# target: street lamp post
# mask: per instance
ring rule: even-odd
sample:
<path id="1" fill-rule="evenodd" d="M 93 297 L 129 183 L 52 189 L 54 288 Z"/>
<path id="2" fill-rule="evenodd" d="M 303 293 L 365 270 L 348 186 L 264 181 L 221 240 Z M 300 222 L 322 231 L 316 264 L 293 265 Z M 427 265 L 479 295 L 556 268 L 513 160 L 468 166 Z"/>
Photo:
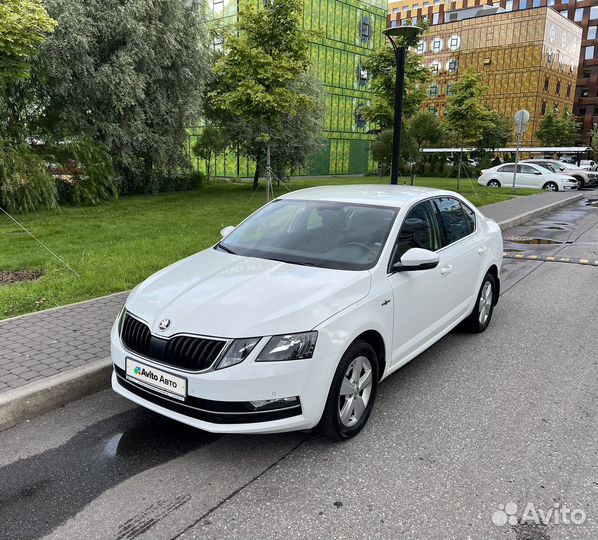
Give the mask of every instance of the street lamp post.
<path id="1" fill-rule="evenodd" d="M 391 184 L 398 185 L 402 126 L 403 104 L 405 60 L 407 48 L 407 43 L 411 42 L 410 38 L 413 38 L 422 32 L 422 28 L 415 26 L 400 26 L 396 27 L 388 28 L 382 32 L 388 37 L 395 53 L 396 71 L 394 116 L 393 135 L 392 166 L 391 167 Z"/>

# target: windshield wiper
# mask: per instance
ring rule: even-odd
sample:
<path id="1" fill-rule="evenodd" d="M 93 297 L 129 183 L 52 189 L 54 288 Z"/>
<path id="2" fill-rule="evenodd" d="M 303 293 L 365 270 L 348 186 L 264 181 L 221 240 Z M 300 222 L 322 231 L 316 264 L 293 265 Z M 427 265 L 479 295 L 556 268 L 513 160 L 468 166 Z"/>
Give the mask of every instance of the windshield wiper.
<path id="1" fill-rule="evenodd" d="M 283 262 L 283 263 L 299 265 L 308 266 L 317 266 L 317 264 L 309 261 L 302 260 L 300 261 L 288 260 L 280 258 L 268 257 L 266 257 L 267 259 L 279 262 Z"/>
<path id="2" fill-rule="evenodd" d="M 232 250 L 226 247 L 220 243 L 218 243 L 216 247 L 225 252 L 231 254 L 236 255 L 236 253 Z"/>

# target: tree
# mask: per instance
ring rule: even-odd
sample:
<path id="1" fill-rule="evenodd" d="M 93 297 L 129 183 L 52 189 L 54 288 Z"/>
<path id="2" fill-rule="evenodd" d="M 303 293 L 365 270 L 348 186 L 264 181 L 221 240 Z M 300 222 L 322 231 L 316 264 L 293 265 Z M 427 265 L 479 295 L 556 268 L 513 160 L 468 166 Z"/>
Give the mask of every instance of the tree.
<path id="1" fill-rule="evenodd" d="M 461 168 L 463 148 L 467 145 L 475 145 L 493 125 L 492 121 L 493 115 L 481 102 L 484 92 L 484 75 L 468 68 L 452 87 L 453 95 L 449 97 L 445 114 L 446 128 L 452 132 L 460 147 L 457 182 L 457 191 L 460 185 Z"/>
<path id="2" fill-rule="evenodd" d="M 83 135 L 106 144 L 122 179 L 124 191 L 154 191 L 156 187 L 156 173 L 189 164 L 189 157 L 184 150 L 188 135 L 186 129 L 196 123 L 200 112 L 202 87 L 208 71 L 205 44 L 208 36 L 203 4 L 200 0 L 82 0 L 45 0 L 48 11 L 59 23 L 58 29 L 44 44 L 33 74 L 44 113 L 38 124 L 39 131 L 55 138 L 67 138 L 74 134 Z"/>
<path id="3" fill-rule="evenodd" d="M 211 174 L 211 166 L 212 158 L 217 154 L 225 151 L 230 144 L 222 128 L 209 123 L 201 132 L 193 146 L 193 152 L 195 156 L 205 161 L 206 169 L 206 179 L 210 182 Z"/>
<path id="4" fill-rule="evenodd" d="M 491 111 L 488 118 L 489 123 L 483 130 L 480 138 L 475 147 L 480 151 L 488 150 L 493 151 L 498 148 L 507 146 L 513 140 L 514 124 L 513 120 L 500 114 L 495 111 Z"/>
<path id="5" fill-rule="evenodd" d="M 3 0 L 0 4 L 0 88 L 7 84 L 25 79 L 29 76 L 32 58 L 38 51 L 39 47 L 56 26 L 56 21 L 50 18 L 40 0 Z"/>
<path id="6" fill-rule="evenodd" d="M 411 140 L 411 144 L 408 144 L 407 150 L 410 154 L 411 185 L 414 185 L 417 166 L 421 158 L 421 152 L 425 146 L 437 144 L 442 138 L 443 134 L 443 127 L 439 118 L 433 113 L 426 111 L 420 111 L 407 121 L 406 137 Z"/>
<path id="7" fill-rule="evenodd" d="M 557 111 L 549 111 L 542 120 L 539 129 L 536 134 L 544 146 L 572 146 L 579 142 L 580 134 L 580 126 L 575 117 L 569 113 L 565 113 L 559 117 Z"/>
<path id="8" fill-rule="evenodd" d="M 373 95 L 371 102 L 363 111 L 363 115 L 367 120 L 376 124 L 381 131 L 392 128 L 394 121 L 394 112 L 396 69 L 395 51 L 390 47 L 384 46 L 375 52 L 364 62 L 364 66 L 368 71 L 371 80 L 370 85 Z M 423 65 L 420 56 L 416 54 L 408 53 L 406 57 L 405 68 L 405 85 L 403 107 L 403 118 L 409 118 L 419 111 L 427 96 L 427 91 L 431 76 L 430 70 Z M 413 37 L 406 45 L 410 47 L 416 47 L 421 37 Z"/>
<path id="9" fill-rule="evenodd" d="M 302 29 L 302 2 L 298 0 L 277 0 L 273 2 L 266 2 L 260 10 L 249 4 L 243 7 L 235 33 L 229 33 L 225 38 L 223 55 L 215 62 L 214 73 L 218 81 L 218 89 L 209 93 L 214 109 L 222 111 L 220 116 L 231 116 L 243 122 L 244 126 L 255 134 L 255 139 L 258 143 L 256 151 L 263 145 L 266 151 L 267 197 L 271 195 L 272 148 L 276 145 L 275 136 L 289 117 L 296 117 L 300 111 L 315 110 L 313 97 L 301 89 L 299 82 L 309 68 L 308 36 Z M 259 166 L 259 154 L 256 160 Z"/>

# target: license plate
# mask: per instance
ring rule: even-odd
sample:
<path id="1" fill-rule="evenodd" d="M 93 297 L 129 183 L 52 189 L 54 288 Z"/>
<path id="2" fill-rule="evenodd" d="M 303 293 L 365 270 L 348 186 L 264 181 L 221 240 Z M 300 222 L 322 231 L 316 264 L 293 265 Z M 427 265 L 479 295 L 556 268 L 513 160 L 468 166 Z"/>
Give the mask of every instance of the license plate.
<path id="1" fill-rule="evenodd" d="M 130 358 L 126 358 L 126 378 L 129 380 L 156 391 L 184 401 L 187 393 L 187 381 L 186 379 L 147 365 Z"/>

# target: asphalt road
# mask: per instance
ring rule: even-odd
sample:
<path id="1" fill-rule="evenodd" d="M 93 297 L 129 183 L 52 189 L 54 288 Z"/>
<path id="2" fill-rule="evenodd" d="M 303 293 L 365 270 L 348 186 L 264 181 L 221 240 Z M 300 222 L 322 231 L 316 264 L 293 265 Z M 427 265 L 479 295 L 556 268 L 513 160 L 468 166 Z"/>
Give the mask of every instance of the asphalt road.
<path id="1" fill-rule="evenodd" d="M 112 539 L 155 538 L 292 538 L 517 539 L 598 538 L 598 267 L 506 259 L 502 295 L 489 330 L 479 336 L 453 332 L 383 383 L 368 427 L 355 439 L 338 445 L 309 432 L 270 436 L 218 436 L 187 428 L 132 405 L 109 391 L 101 392 L 0 434 L 0 537 L 10 539 L 58 538 Z M 598 256 L 598 209 L 580 203 L 508 232 L 512 235 L 549 238 L 562 243 L 535 245 L 507 244 L 507 248 L 577 257 Z M 554 511 L 548 525 L 498 524 L 510 517 L 502 509 L 519 516 L 530 503 L 536 512 L 572 509 L 580 524 L 555 524 Z"/>

